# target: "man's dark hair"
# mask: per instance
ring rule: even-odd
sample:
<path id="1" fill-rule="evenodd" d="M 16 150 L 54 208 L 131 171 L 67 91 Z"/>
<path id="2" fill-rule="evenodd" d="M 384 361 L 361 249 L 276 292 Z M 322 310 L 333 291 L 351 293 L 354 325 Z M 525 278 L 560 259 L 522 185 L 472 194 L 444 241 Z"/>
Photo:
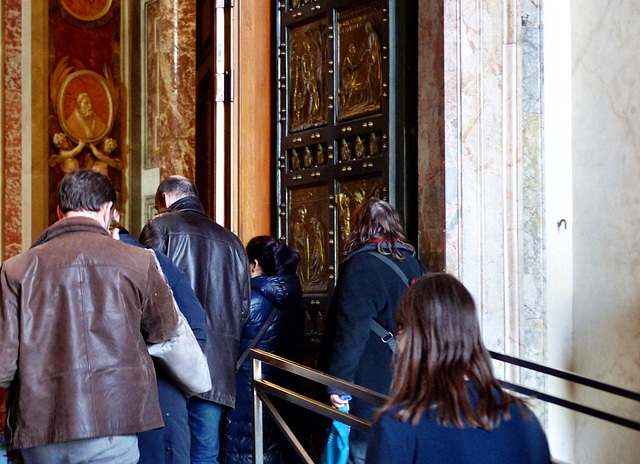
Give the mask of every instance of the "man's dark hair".
<path id="1" fill-rule="evenodd" d="M 171 176 L 161 182 L 156 191 L 156 200 L 162 199 L 164 193 L 168 193 L 177 199 L 188 197 L 193 197 L 198 198 L 198 191 L 194 184 L 185 177 L 181 176 Z"/>
<path id="2" fill-rule="evenodd" d="M 70 211 L 99 211 L 102 206 L 109 201 L 116 205 L 116 193 L 112 183 L 106 175 L 92 170 L 83 169 L 74 171 L 66 175 L 62 180 L 59 186 L 58 193 L 58 204 L 62 213 L 66 213 Z"/>

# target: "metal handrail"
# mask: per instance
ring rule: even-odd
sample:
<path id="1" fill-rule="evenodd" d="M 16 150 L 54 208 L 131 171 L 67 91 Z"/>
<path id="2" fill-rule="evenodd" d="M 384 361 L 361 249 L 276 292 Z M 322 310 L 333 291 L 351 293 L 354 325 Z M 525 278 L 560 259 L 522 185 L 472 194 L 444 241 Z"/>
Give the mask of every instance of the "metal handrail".
<path id="1" fill-rule="evenodd" d="M 302 460 L 308 464 L 314 464 L 311 458 L 277 411 L 269 399 L 269 395 L 282 399 L 333 420 L 339 421 L 366 432 L 371 428 L 371 422 L 351 414 L 347 414 L 313 399 L 267 381 L 262 378 L 262 362 L 323 385 L 337 389 L 378 406 L 383 405 L 388 397 L 374 391 L 340 379 L 272 354 L 260 350 L 252 349 L 251 354 L 252 363 L 254 411 L 254 464 L 263 464 L 262 419 L 262 409 L 264 405 Z M 635 392 L 601 382 L 576 374 L 495 352 L 489 352 L 493 359 L 511 364 L 565 380 L 618 396 L 640 402 L 640 393 Z M 612 414 L 520 385 L 505 381 L 499 381 L 503 388 L 622 426 L 640 431 L 640 422 Z"/>
<path id="2" fill-rule="evenodd" d="M 270 401 L 268 395 L 276 397 L 297 405 L 328 418 L 342 422 L 365 432 L 370 430 L 371 422 L 355 415 L 345 413 L 313 399 L 262 379 L 262 366 L 263 362 L 317 383 L 344 391 L 352 396 L 380 406 L 387 400 L 386 396 L 374 391 L 323 373 L 286 359 L 257 349 L 251 349 L 253 388 L 253 420 L 254 464 L 263 464 L 262 415 L 263 406 L 265 407 L 294 449 L 302 461 L 308 464 L 314 464 L 311 458 Z"/>
<path id="3" fill-rule="evenodd" d="M 640 393 L 628 390 L 598 381 L 567 371 L 553 368 L 497 352 L 489 351 L 491 358 L 504 362 L 552 376 L 599 390 L 636 401 L 640 401 Z"/>
<path id="4" fill-rule="evenodd" d="M 489 351 L 490 355 L 494 359 L 565 380 L 618 396 L 640 402 L 640 394 L 632 391 L 598 381 L 567 371 L 557 369 L 497 352 Z M 640 422 L 629 419 L 609 413 L 572 401 L 561 398 L 520 385 L 505 381 L 500 381 L 501 385 L 505 388 L 540 400 L 560 406 L 619 425 L 640 431 Z"/>

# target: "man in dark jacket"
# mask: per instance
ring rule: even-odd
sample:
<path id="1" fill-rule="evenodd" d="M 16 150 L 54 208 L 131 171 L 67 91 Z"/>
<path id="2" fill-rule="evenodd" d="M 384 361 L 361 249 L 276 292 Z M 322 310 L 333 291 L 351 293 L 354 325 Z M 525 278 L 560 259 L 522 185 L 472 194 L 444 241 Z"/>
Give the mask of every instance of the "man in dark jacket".
<path id="1" fill-rule="evenodd" d="M 138 437 L 140 456 L 139 464 L 182 464 L 190 462 L 190 432 L 188 422 L 187 399 L 169 375 L 155 362 L 159 401 L 165 427 L 140 433 Z M 201 348 L 204 349 L 206 341 L 206 318 L 204 310 L 195 295 L 185 274 L 167 257 L 160 253 L 156 253 L 156 257 L 171 289 L 179 309 L 187 320 Z M 136 239 L 132 237 L 124 227 L 111 223 L 119 232 L 115 233 L 122 242 L 139 247 L 143 247 Z"/>
<path id="2" fill-rule="evenodd" d="M 0 386 L 8 387 L 11 447 L 20 450 L 28 463 L 95 462 L 98 456 L 103 463 L 133 464 L 138 462 L 137 433 L 164 426 L 158 402 L 154 368 L 145 344 L 165 341 L 176 332 L 178 319 L 170 291 L 158 270 L 153 255 L 112 239 L 107 231 L 117 194 L 107 176 L 90 170 L 79 170 L 68 174 L 59 186 L 59 221 L 47 229 L 28 251 L 4 262 L 0 271 Z"/>
<path id="3" fill-rule="evenodd" d="M 156 207 L 159 212 L 143 229 L 140 239 L 143 245 L 165 254 L 186 274 L 196 294 L 207 314 L 207 339 L 205 350 L 209 363 L 213 387 L 210 392 L 189 399 L 188 404 L 191 435 L 191 463 L 214 464 L 218 462 L 220 417 L 223 407 L 231 408 L 235 406 L 236 382 L 236 363 L 238 358 L 239 340 L 243 322 L 249 313 L 250 293 L 248 261 L 244 247 L 236 235 L 213 221 L 207 216 L 198 198 L 195 186 L 187 179 L 181 176 L 172 176 L 162 182 L 156 191 Z"/>

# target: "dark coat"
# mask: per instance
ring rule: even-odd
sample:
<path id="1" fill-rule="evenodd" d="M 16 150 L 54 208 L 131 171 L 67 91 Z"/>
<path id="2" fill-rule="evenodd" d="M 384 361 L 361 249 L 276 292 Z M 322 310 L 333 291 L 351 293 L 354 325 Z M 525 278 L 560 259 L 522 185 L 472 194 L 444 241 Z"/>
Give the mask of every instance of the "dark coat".
<path id="1" fill-rule="evenodd" d="M 160 429 L 151 430 L 138 434 L 138 444 L 140 452 L 139 464 L 190 464 L 190 431 L 188 422 L 187 399 L 158 363 L 154 360 L 157 380 L 159 401 L 165 427 Z M 184 315 L 201 347 L 204 349 L 206 338 L 206 317 L 205 312 L 193 291 L 185 274 L 167 257 L 161 253 L 155 253 L 158 261 L 172 291 L 179 309 Z M 120 229 L 120 241 L 135 246 L 143 246 L 123 229 Z"/>
<path id="2" fill-rule="evenodd" d="M 276 317 L 254 348 L 291 359 L 300 347 L 304 334 L 304 311 L 301 303 L 302 291 L 298 277 L 293 274 L 278 276 L 259 276 L 251 279 L 251 304 L 250 315 L 243 328 L 240 349 L 242 354 L 268 318 L 274 306 L 279 309 Z M 250 360 L 248 357 L 239 368 L 237 379 L 237 396 L 235 409 L 228 412 L 225 423 L 226 431 L 224 443 L 224 462 L 227 464 L 252 463 L 252 408 Z M 281 455 L 281 446 L 283 438 L 276 426 L 265 413 L 263 426 L 264 454 L 264 463 L 271 464 L 284 462 Z M 268 365 L 263 365 L 263 378 L 279 384 L 286 380 L 279 369 L 269 369 Z"/>
<path id="3" fill-rule="evenodd" d="M 164 212 L 154 217 L 143 229 L 140 239 L 142 244 L 168 256 L 187 276 L 191 286 L 207 314 L 207 342 L 204 350 L 209 363 L 213 387 L 211 391 L 197 396 L 233 408 L 235 401 L 235 378 L 240 332 L 249 310 L 250 296 L 248 261 L 244 247 L 236 235 L 213 221 L 206 215 L 199 200 L 194 197 L 186 197 L 175 202 Z"/>
<path id="4" fill-rule="evenodd" d="M 509 421 L 502 417 L 500 423 L 491 431 L 469 426 L 462 428 L 442 425 L 436 418 L 435 410 L 431 408 L 425 412 L 418 425 L 414 426 L 409 422 L 401 422 L 392 418 L 399 408 L 388 410 L 374 425 L 370 433 L 366 464 L 412 464 L 416 463 L 431 464 L 551 464 L 549 448 L 546 437 L 535 415 L 527 408 L 511 405 Z"/>
<path id="5" fill-rule="evenodd" d="M 370 323 L 373 318 L 383 327 L 395 335 L 397 331 L 395 316 L 396 305 L 407 287 L 392 268 L 368 252 L 372 251 L 377 252 L 377 243 L 371 243 L 350 254 L 340 265 L 337 284 L 327 316 L 327 324 L 323 341 L 324 351 L 322 363 L 328 362 L 326 369 L 329 374 L 384 394 L 389 393 L 392 376 L 392 353 L 388 346 L 370 328 Z M 412 247 L 398 244 L 398 249 L 404 258 L 400 260 L 388 255 L 406 275 L 410 281 L 420 276 L 423 272 L 423 267 L 415 255 Z M 374 407 L 367 402 L 354 398 L 350 403 L 351 413 L 369 420 L 373 419 Z M 352 434 L 359 435 L 359 431 L 352 429 Z M 340 393 L 330 389 L 328 393 Z"/>
<path id="6" fill-rule="evenodd" d="M 0 282 L 0 385 L 15 377 L 8 392 L 10 413 L 9 426 L 13 432 L 13 448 L 25 448 L 78 439 L 134 434 L 164 425 L 158 403 L 155 371 L 145 343 L 165 342 L 176 331 L 178 318 L 169 289 L 158 270 L 152 254 L 142 249 L 135 249 L 112 238 L 96 220 L 83 217 L 64 218 L 46 229 L 31 249 L 3 263 Z"/>

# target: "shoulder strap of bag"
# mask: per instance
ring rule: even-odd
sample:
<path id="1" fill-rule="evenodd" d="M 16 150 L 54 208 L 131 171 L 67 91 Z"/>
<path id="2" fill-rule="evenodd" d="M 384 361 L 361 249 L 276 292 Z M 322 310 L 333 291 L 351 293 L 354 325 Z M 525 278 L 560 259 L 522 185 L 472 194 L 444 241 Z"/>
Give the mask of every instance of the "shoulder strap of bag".
<path id="1" fill-rule="evenodd" d="M 391 259 L 384 255 L 375 251 L 369 251 L 367 253 L 377 258 L 389 266 L 393 270 L 396 272 L 396 273 L 407 287 L 409 286 L 409 281 L 405 273 L 400 269 L 398 265 L 391 260 Z"/>
<path id="2" fill-rule="evenodd" d="M 384 343 L 388 345 L 389 349 L 394 353 L 396 349 L 396 340 L 393 334 L 387 330 L 381 325 L 376 321 L 372 319 L 370 325 L 370 329 L 379 336 Z"/>
<path id="3" fill-rule="evenodd" d="M 393 352 L 395 352 L 396 346 L 396 341 L 393 334 L 386 329 L 376 321 L 372 319 L 370 326 L 371 330 L 379 336 L 384 343 L 388 345 L 389 349 Z M 405 273 L 388 257 L 375 251 L 369 251 L 367 253 L 377 258 L 389 266 L 401 279 L 405 286 L 409 287 L 409 281 Z"/>
<path id="4" fill-rule="evenodd" d="M 278 311 L 278 307 L 274 306 L 266 321 L 265 321 L 256 335 L 237 361 L 236 370 L 238 370 L 243 363 L 246 358 L 249 354 L 250 350 L 253 349 L 260 340 L 273 321 Z"/>
<path id="5" fill-rule="evenodd" d="M 407 288 L 409 285 L 409 280 L 404 272 L 403 273 L 401 268 L 388 257 L 376 251 L 367 251 L 368 254 L 377 258 L 388 266 L 395 271 L 398 275 Z"/>

